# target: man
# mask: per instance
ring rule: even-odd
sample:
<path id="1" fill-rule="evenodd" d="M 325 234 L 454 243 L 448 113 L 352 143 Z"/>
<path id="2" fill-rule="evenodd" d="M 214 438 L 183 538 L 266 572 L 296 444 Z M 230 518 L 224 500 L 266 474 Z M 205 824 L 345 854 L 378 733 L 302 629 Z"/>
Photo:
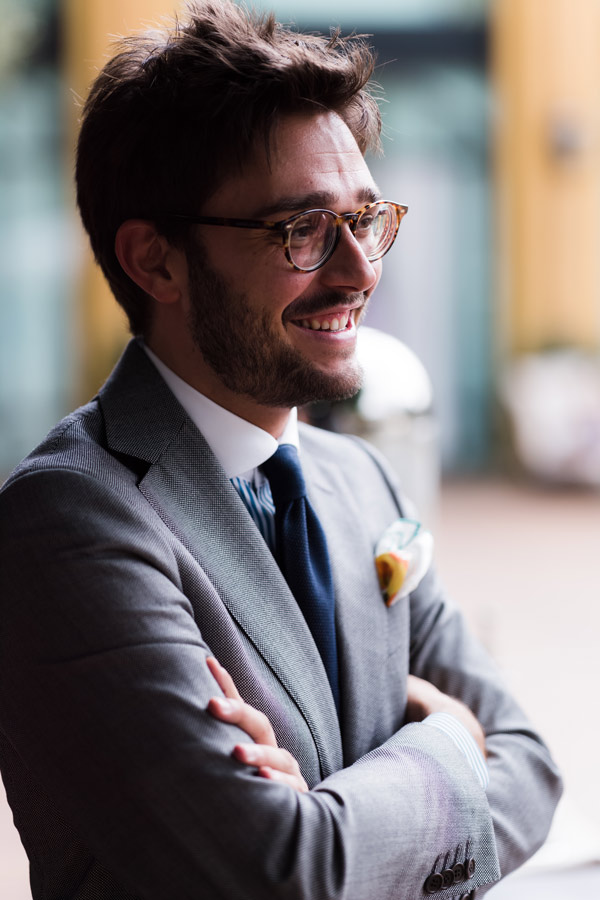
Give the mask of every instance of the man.
<path id="1" fill-rule="evenodd" d="M 77 164 L 78 202 L 95 254 L 136 336 L 95 400 L 63 421 L 10 477 L 1 496 L 0 760 L 8 797 L 29 858 L 34 899 L 328 898 L 409 900 L 430 894 L 478 897 L 542 843 L 561 788 L 549 755 L 429 571 L 410 596 L 385 606 L 374 567 L 374 545 L 406 508 L 383 461 L 361 442 L 296 425 L 293 407 L 308 401 L 351 396 L 361 385 L 354 340 L 405 208 L 382 199 L 362 155 L 379 140 L 379 112 L 366 87 L 373 61 L 362 43 L 300 35 L 224 1 L 191 4 L 188 19 L 168 34 L 129 39 L 97 78 L 84 109 Z"/>

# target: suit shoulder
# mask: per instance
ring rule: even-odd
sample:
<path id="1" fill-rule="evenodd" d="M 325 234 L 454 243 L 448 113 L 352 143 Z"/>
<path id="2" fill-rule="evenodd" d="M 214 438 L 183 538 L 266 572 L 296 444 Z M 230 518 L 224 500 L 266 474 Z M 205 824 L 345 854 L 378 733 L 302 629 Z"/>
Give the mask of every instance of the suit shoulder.
<path id="1" fill-rule="evenodd" d="M 103 419 L 97 403 L 93 401 L 69 415 L 55 426 L 46 437 L 15 469 L 0 490 L 0 542 L 7 548 L 20 541 L 29 546 L 33 535 L 37 534 L 41 542 L 49 543 L 60 531 L 65 539 L 88 525 L 97 531 L 101 512 L 106 519 L 111 515 L 123 522 L 133 516 L 148 513 L 139 508 L 141 503 L 137 484 L 143 473 L 135 471 L 136 462 L 118 458 L 106 448 Z"/>
<path id="2" fill-rule="evenodd" d="M 39 444 L 17 465 L 4 484 L 4 489 L 23 476 L 38 471 L 55 468 L 76 468 L 86 457 L 85 447 L 101 447 L 103 430 L 102 419 L 96 401 L 91 401 L 68 415 L 56 424 Z"/>
<path id="3" fill-rule="evenodd" d="M 363 504 L 386 502 L 391 502 L 397 516 L 406 515 L 409 504 L 400 487 L 397 476 L 391 465 L 376 448 L 363 439 L 355 435 L 335 433 L 301 423 L 299 427 L 300 439 L 304 462 L 306 453 L 310 461 L 309 471 L 313 474 L 318 472 L 323 480 L 341 486 L 350 486 L 353 494 Z"/>
<path id="4" fill-rule="evenodd" d="M 316 463 L 336 461 L 337 466 L 351 469 L 358 466 L 362 470 L 366 469 L 379 476 L 396 492 L 400 490 L 397 477 L 390 464 L 380 452 L 366 440 L 356 435 L 333 432 L 300 422 L 299 427 L 300 440 L 303 451 L 307 452 Z"/>
<path id="5" fill-rule="evenodd" d="M 359 456 L 372 450 L 366 441 L 354 435 L 331 431 L 299 421 L 298 427 L 302 448 L 314 456 L 322 455 L 327 456 L 333 453 L 348 453 Z"/>
<path id="6" fill-rule="evenodd" d="M 148 522 L 148 505 L 139 492 L 137 473 L 104 446 L 102 417 L 93 403 L 76 411 L 61 421 L 13 472 L 0 490 L 0 544 L 3 558 L 35 544 L 43 547 L 64 546 L 70 542 L 92 542 L 102 533 L 110 534 L 116 522 L 134 532 L 141 521 Z"/>
<path id="7" fill-rule="evenodd" d="M 129 471 L 132 464 L 130 460 L 120 459 L 108 449 L 103 416 L 96 399 L 72 412 L 54 426 L 46 436 L 16 467 L 2 486 L 0 493 L 2 495 L 27 481 L 34 481 L 38 490 L 43 490 L 43 485 L 49 481 L 55 482 L 61 478 L 75 475 L 88 476 L 100 482 L 128 479 L 144 474 Z"/>

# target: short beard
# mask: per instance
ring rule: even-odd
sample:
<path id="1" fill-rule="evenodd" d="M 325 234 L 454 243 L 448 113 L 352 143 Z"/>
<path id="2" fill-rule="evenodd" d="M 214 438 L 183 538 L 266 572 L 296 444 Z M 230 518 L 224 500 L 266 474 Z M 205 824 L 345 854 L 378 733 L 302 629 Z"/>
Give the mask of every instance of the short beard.
<path id="1" fill-rule="evenodd" d="M 355 395 L 361 387 L 363 374 L 354 354 L 354 348 L 349 352 L 346 370 L 341 374 L 332 375 L 321 371 L 295 349 L 283 344 L 271 329 L 268 312 L 259 317 L 250 308 L 245 293 L 233 294 L 225 280 L 207 264 L 202 248 L 195 244 L 188 251 L 189 284 L 191 304 L 189 326 L 194 342 L 205 360 L 226 387 L 234 393 L 250 396 L 257 404 L 270 407 L 290 408 L 316 401 L 334 401 L 347 399 Z M 312 305 L 314 312 L 348 303 L 348 296 L 332 293 L 302 301 L 302 319 L 310 314 Z M 359 297 L 363 306 L 367 301 L 361 293 Z"/>

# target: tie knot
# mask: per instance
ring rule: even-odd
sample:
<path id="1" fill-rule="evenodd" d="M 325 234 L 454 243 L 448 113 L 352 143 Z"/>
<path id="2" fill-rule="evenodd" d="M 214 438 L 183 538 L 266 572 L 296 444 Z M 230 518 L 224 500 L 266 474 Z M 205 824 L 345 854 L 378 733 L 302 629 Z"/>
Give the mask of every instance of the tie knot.
<path id="1" fill-rule="evenodd" d="M 260 467 L 268 479 L 270 484 L 273 501 L 276 507 L 281 505 L 306 496 L 305 482 L 296 448 L 290 444 L 281 444 L 275 454 L 271 457 Z"/>

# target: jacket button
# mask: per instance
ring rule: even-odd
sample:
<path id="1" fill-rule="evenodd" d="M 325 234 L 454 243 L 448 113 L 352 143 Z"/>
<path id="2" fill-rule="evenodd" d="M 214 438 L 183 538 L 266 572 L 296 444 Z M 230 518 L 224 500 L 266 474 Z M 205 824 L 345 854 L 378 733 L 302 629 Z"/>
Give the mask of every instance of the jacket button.
<path id="1" fill-rule="evenodd" d="M 476 862 L 474 858 L 470 858 L 465 862 L 465 866 L 467 875 L 467 879 L 469 879 L 474 875 L 476 868 Z"/>
<path id="2" fill-rule="evenodd" d="M 425 883 L 425 891 L 430 894 L 436 893 L 442 890 L 444 886 L 444 879 L 441 873 L 432 873 L 427 879 Z"/>
<path id="3" fill-rule="evenodd" d="M 450 869 L 446 869 L 442 872 L 443 884 L 444 888 L 451 887 L 455 882 L 455 876 L 453 868 L 448 868 Z"/>
<path id="4" fill-rule="evenodd" d="M 453 866 L 454 879 L 454 883 L 459 883 L 466 880 L 465 867 L 463 863 L 458 863 Z"/>

